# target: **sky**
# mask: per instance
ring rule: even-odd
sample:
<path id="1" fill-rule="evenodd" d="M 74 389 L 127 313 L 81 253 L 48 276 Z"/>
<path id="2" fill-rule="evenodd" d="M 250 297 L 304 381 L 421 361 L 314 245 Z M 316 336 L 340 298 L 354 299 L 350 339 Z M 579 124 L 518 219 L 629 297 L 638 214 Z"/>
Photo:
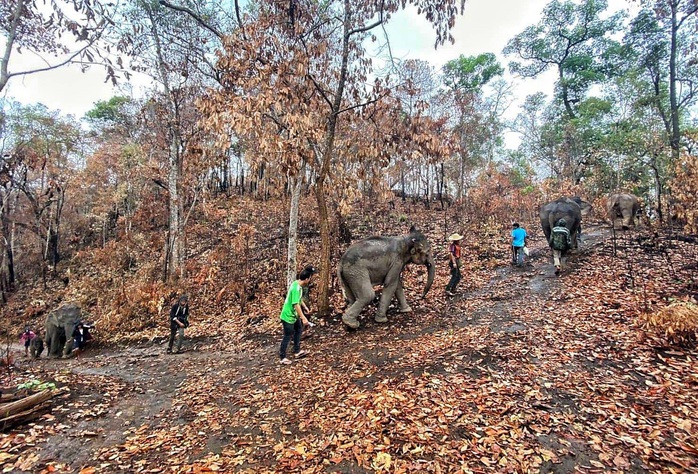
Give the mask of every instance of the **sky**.
<path id="1" fill-rule="evenodd" d="M 471 56 L 489 52 L 496 54 L 504 67 L 510 59 L 503 57 L 501 51 L 509 40 L 528 26 L 537 23 L 544 7 L 550 0 L 467 0 L 464 15 L 457 18 L 453 34 L 456 42 L 434 49 L 434 31 L 426 20 L 418 16 L 414 10 L 398 13 L 389 26 L 393 55 L 398 58 L 422 59 L 431 63 L 438 71 L 446 61 L 462 55 Z M 63 67 L 56 70 L 11 79 L 6 89 L 7 95 L 25 104 L 42 103 L 51 109 L 57 109 L 81 118 L 98 100 L 106 100 L 120 92 L 104 81 L 104 70 L 96 66 L 84 74 L 76 67 Z M 514 94 L 518 104 L 529 94 L 539 91 L 551 94 L 554 80 L 554 73 L 550 72 L 537 80 L 514 79 Z M 609 0 L 610 9 L 628 7 L 628 0 Z M 10 64 L 11 70 L 19 70 L 24 63 L 24 58 L 13 57 Z M 508 112 L 515 115 L 515 106 Z"/>

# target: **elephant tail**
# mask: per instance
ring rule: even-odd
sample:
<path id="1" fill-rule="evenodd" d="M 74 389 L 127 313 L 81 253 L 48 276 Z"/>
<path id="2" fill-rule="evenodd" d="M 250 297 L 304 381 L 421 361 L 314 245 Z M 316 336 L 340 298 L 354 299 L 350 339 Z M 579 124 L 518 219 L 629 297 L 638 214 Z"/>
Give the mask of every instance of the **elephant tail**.
<path id="1" fill-rule="evenodd" d="M 350 288 L 346 283 L 343 277 L 343 266 L 341 261 L 340 261 L 337 268 L 337 276 L 345 301 L 349 302 L 354 300 L 353 295 Z"/>

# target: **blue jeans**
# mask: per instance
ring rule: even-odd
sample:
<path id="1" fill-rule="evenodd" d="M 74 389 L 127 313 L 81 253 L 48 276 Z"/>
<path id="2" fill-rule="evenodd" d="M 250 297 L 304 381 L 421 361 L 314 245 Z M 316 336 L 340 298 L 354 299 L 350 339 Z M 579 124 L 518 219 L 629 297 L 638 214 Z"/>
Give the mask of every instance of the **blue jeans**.
<path id="1" fill-rule="evenodd" d="M 519 266 L 522 266 L 524 262 L 524 253 L 523 251 L 524 247 L 513 246 L 514 259 L 514 263 Z"/>
<path id="2" fill-rule="evenodd" d="M 286 358 L 286 352 L 291 338 L 293 338 L 294 348 L 294 353 L 298 353 L 300 350 L 300 342 L 303 329 L 303 326 L 299 318 L 293 324 L 282 320 L 283 332 L 283 338 L 281 343 L 279 355 L 280 355 L 280 360 Z"/>

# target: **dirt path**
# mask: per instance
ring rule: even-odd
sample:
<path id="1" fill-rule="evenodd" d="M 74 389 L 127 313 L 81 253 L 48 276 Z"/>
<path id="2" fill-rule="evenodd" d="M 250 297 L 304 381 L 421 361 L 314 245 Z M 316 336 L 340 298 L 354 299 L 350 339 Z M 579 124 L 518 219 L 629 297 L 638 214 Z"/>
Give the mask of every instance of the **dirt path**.
<path id="1" fill-rule="evenodd" d="M 329 395 L 320 396 L 312 374 L 331 374 L 330 379 L 342 380 L 342 390 L 372 390 L 434 373 L 480 386 L 491 385 L 491 390 L 508 390 L 514 403 L 496 408 L 493 419 L 463 402 L 461 416 L 450 421 L 446 428 L 451 438 L 471 442 L 487 427 L 520 410 L 528 417 L 528 441 L 544 452 L 556 453 L 538 466 L 541 472 L 571 473 L 599 462 L 599 452 L 592 449 L 589 440 L 580 438 L 573 424 L 596 423 L 594 410 L 587 400 L 589 392 L 599 398 L 644 392 L 647 375 L 638 371 L 622 350 L 622 343 L 611 332 L 591 334 L 588 327 L 574 320 L 574 307 L 562 283 L 567 276 L 583 269 L 584 259 L 608 238 L 608 228 L 588 227 L 580 252 L 571 258 L 565 275 L 555 276 L 547 248 L 535 245 L 526 268 L 499 267 L 484 288 L 469 288 L 464 280 L 462 294 L 448 301 L 442 296 L 413 305 L 415 313 L 408 315 L 389 314 L 390 324 L 381 326 L 365 318 L 361 331 L 346 332 L 336 316 L 317 329 L 305 343 L 314 355 L 298 367 L 298 383 L 308 384 L 303 403 L 321 407 Z M 57 374 L 55 379 L 70 386 L 71 391 L 52 412 L 62 426 L 38 445 L 36 466 L 59 465 L 68 472 L 86 466 L 103 466 L 104 472 L 131 472 L 164 467 L 181 453 L 164 443 L 139 456 L 130 452 L 129 439 L 152 432 L 165 439 L 181 430 L 192 430 L 206 409 L 220 412 L 221 426 L 197 429 L 198 439 L 184 459 L 189 463 L 226 453 L 231 458 L 233 445 L 243 454 L 238 467 L 254 472 L 261 464 L 274 471 L 278 456 L 272 446 L 289 438 L 323 439 L 332 436 L 318 426 L 303 432 L 303 423 L 264 404 L 274 391 L 284 392 L 283 373 L 276 362 L 277 336 L 272 334 L 244 347 L 221 349 L 222 340 L 189 341 L 187 353 L 166 356 L 162 342 L 97 352 L 77 360 L 53 360 L 36 362 L 37 372 Z M 335 472 L 368 472 L 346 459 L 333 467 Z M 622 459 L 625 472 L 645 472 L 638 459 Z M 438 306 L 438 317 L 419 319 L 427 305 Z M 536 428 L 545 420 L 558 428 Z M 616 386 L 605 385 L 608 379 L 617 379 Z M 601 389 L 589 381 L 604 381 Z M 562 347 L 555 340 L 568 341 Z M 192 400 L 206 399 L 199 405 Z"/>

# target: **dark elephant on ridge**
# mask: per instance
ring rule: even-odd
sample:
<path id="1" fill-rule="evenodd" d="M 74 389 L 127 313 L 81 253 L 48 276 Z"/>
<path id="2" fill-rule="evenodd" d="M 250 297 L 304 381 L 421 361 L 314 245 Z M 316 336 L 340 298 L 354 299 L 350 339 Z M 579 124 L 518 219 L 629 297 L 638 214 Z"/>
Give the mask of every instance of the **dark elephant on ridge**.
<path id="1" fill-rule="evenodd" d="M 81 309 L 76 305 L 72 303 L 63 306 L 49 313 L 46 318 L 45 327 L 46 334 L 45 343 L 49 357 L 68 356 L 72 349 L 72 336 L 76 323 L 81 320 Z"/>
<path id="2" fill-rule="evenodd" d="M 591 212 L 592 206 L 587 202 L 578 197 L 561 197 L 542 206 L 540 212 L 540 220 L 547 242 L 550 242 L 551 231 L 560 218 L 565 219 L 567 229 L 569 230 L 573 248 L 577 248 L 577 239 L 581 229 L 581 225 L 582 217 L 587 215 Z"/>
<path id="3" fill-rule="evenodd" d="M 617 224 L 618 219 L 622 219 L 621 226 L 623 230 L 636 226 L 636 218 L 640 210 L 640 203 L 638 197 L 632 194 L 627 193 L 611 194 L 607 200 L 606 206 L 609 218 L 614 228 L 618 228 Z"/>
<path id="4" fill-rule="evenodd" d="M 358 241 L 351 245 L 341 257 L 337 271 L 338 278 L 348 306 L 342 317 L 342 321 L 351 328 L 359 328 L 358 317 L 364 307 L 375 298 L 374 285 L 382 285 L 383 289 L 375 321 L 380 323 L 387 322 L 386 313 L 393 296 L 397 297 L 400 312 L 406 313 L 412 311 L 405 298 L 402 285 L 401 272 L 406 265 L 412 263 L 426 266 L 428 273 L 427 281 L 422 296 L 426 295 L 433 283 L 435 274 L 435 267 L 431 251 L 431 245 L 424 235 L 412 226 L 408 234 L 403 236 L 376 236 Z"/>

